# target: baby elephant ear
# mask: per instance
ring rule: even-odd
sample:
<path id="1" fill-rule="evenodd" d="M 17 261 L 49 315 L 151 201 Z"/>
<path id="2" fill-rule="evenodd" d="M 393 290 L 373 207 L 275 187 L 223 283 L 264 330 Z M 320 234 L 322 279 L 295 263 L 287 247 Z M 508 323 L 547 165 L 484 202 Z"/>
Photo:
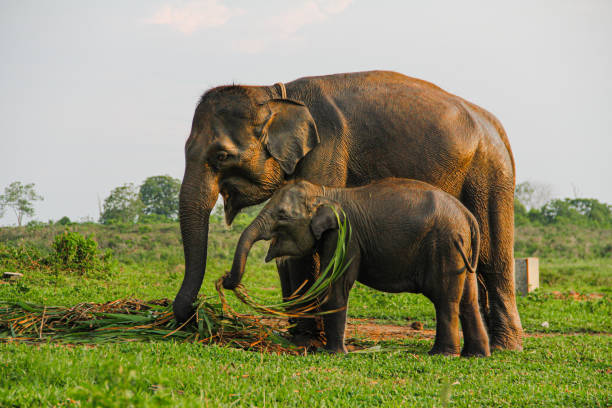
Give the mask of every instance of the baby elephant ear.
<path id="1" fill-rule="evenodd" d="M 311 220 L 310 227 L 312 232 L 316 239 L 316 240 L 320 240 L 322 236 L 325 231 L 339 228 L 338 223 L 338 219 L 332 208 L 326 205 L 323 205 L 316 210 L 315 214 Z M 341 220 L 342 223 L 342 217 Z"/>
<path id="2" fill-rule="evenodd" d="M 288 175 L 293 173 L 298 162 L 320 142 L 315 122 L 308 108 L 302 103 L 288 99 L 273 99 L 266 103 L 270 110 L 270 114 L 262 130 L 262 140 L 268 151 L 279 163 L 283 171 Z"/>

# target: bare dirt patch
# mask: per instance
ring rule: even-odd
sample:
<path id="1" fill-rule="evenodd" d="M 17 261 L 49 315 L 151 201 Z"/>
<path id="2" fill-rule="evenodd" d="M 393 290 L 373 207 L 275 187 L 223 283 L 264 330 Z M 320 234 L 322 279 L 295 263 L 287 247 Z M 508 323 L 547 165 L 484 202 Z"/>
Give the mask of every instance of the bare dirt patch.
<path id="1" fill-rule="evenodd" d="M 435 339 L 435 330 L 427 329 L 422 328 L 422 324 L 414 324 L 415 322 L 409 326 L 377 323 L 374 319 L 349 319 L 346 332 L 346 338 L 352 337 L 377 342 L 391 340 L 399 340 L 407 338 L 428 339 Z"/>
<path id="2" fill-rule="evenodd" d="M 417 339 L 435 339 L 435 330 L 429 329 L 414 329 L 420 326 L 414 322 L 410 325 L 381 324 L 372 319 L 351 319 L 347 325 L 346 336 L 348 338 L 352 337 L 376 342 L 388 340 Z M 600 336 L 612 336 L 612 333 L 600 332 L 569 332 L 565 333 L 524 333 L 524 337 L 531 337 L 538 338 L 542 337 L 563 336 L 589 335 Z"/>
<path id="3" fill-rule="evenodd" d="M 375 342 L 408 339 L 424 339 L 433 340 L 435 337 L 435 330 L 423 328 L 422 322 L 415 321 L 407 325 L 381 323 L 375 319 L 352 318 L 347 322 L 346 335 L 347 339 L 353 338 L 359 340 L 365 340 Z M 558 336 L 593 335 L 612 336 L 612 333 L 598 332 L 579 332 L 557 333 L 545 333 L 537 332 L 535 333 L 524 333 L 524 337 L 532 337 L 536 338 Z M 288 325 L 287 320 L 280 318 L 266 318 L 261 320 L 262 323 L 281 330 L 285 329 Z"/>
<path id="4" fill-rule="evenodd" d="M 570 290 L 569 292 L 563 293 L 559 291 L 555 291 L 551 292 L 549 296 L 550 296 L 556 299 L 567 300 L 582 301 L 595 300 L 600 299 L 604 297 L 604 295 L 600 293 L 593 293 L 583 294 Z"/>

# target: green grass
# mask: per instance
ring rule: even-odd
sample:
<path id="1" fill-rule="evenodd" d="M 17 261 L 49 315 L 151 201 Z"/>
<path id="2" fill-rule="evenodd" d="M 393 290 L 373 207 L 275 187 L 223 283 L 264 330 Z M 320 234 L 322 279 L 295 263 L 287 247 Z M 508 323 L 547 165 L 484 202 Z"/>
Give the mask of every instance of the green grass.
<path id="1" fill-rule="evenodd" d="M 426 341 L 411 340 L 397 344 L 394 351 L 343 356 L 313 355 L 304 357 L 267 355 L 211 346 L 171 343 L 123 344 L 71 348 L 52 346 L 0 345 L 0 405 L 33 406 L 53 405 L 71 400 L 80 401 L 81 406 L 230 406 L 325 406 L 344 407 L 367 406 L 441 406 L 445 385 L 450 386 L 450 406 L 609 406 L 611 385 L 609 357 L 612 352 L 612 337 L 580 336 L 527 339 L 523 353 L 502 352 L 485 359 L 430 357 L 425 352 L 431 345 Z"/>
<path id="2" fill-rule="evenodd" d="M 383 343 L 383 351 L 336 356 L 321 354 L 305 356 L 267 355 L 220 347 L 166 342 L 110 344 L 95 347 L 46 345 L 0 344 L 0 406 L 70 406 L 73 399 L 83 406 L 315 406 L 442 406 L 446 388 L 450 390 L 450 406 L 610 406 L 612 383 L 612 259 L 587 256 L 577 249 L 578 256 L 540 258 L 540 290 L 517 299 L 525 332 L 545 337 L 526 337 L 523 353 L 499 352 L 485 359 L 431 357 L 426 354 L 433 342 L 424 338 Z M 81 302 L 101 302 L 127 297 L 150 299 L 174 296 L 183 278 L 182 252 L 177 225 L 171 224 L 129 227 L 73 226 L 85 234 L 93 231 L 102 248 L 112 248 L 120 264 L 106 276 L 34 270 L 24 270 L 25 277 L 16 283 L 0 285 L 0 301 L 20 300 L 51 305 L 71 305 Z M 418 319 L 428 328 L 435 328 L 433 305 L 422 295 L 380 293 L 358 284 L 351 294 L 349 316 L 405 325 Z M 267 244 L 258 242 L 251 253 L 244 282 L 251 295 L 263 300 L 280 301 L 280 287 L 274 264 L 263 264 Z M 202 293 L 214 294 L 214 281 L 230 268 L 239 225 L 229 229 L 217 222 L 211 226 L 211 254 Z M 0 228 L 0 243 L 25 242 L 43 251 L 62 228 L 47 227 L 40 229 Z M 599 294 L 575 300 L 567 297 L 573 290 L 582 295 Z M 229 294 L 229 299 L 238 310 L 246 310 Z M 597 230 L 591 239 L 602 239 Z M 592 237 L 588 231 L 581 233 L 583 237 Z"/>

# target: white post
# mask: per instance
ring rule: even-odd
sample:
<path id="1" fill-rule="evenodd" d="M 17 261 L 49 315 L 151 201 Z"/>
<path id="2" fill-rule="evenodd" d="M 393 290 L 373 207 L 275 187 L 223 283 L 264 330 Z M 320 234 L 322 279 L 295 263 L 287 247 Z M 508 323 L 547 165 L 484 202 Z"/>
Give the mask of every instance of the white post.
<path id="1" fill-rule="evenodd" d="M 530 258 L 519 258 L 515 259 L 515 281 L 516 291 L 521 294 L 525 295 L 528 293 L 533 291 L 539 287 L 539 259 L 534 257 Z"/>

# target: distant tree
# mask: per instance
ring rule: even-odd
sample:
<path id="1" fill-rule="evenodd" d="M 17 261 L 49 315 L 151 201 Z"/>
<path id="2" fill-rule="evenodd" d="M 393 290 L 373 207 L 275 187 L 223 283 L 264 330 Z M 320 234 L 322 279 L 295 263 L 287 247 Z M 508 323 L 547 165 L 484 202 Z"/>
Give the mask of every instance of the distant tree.
<path id="1" fill-rule="evenodd" d="M 612 206 L 601 202 L 595 199 L 586 199 L 582 198 L 572 199 L 567 198 L 562 200 L 558 199 L 552 200 L 542 207 L 541 212 L 543 220 L 548 224 L 566 224 L 587 225 L 599 227 L 612 227 Z"/>
<path id="2" fill-rule="evenodd" d="M 64 216 L 56 222 L 56 225 L 69 225 L 72 223 L 69 217 L 65 216 Z"/>
<path id="3" fill-rule="evenodd" d="M 179 196 L 179 192 L 181 184 L 180 180 L 173 178 L 168 175 L 161 175 L 147 178 L 140 187 L 139 193 L 140 199 L 144 206 L 143 212 L 147 215 L 157 215 L 165 217 L 169 219 L 176 219 L 178 215 Z"/>
<path id="4" fill-rule="evenodd" d="M 20 227 L 24 216 L 31 217 L 35 214 L 33 203 L 35 201 L 40 201 L 44 198 L 35 192 L 35 183 L 23 184 L 20 182 L 14 182 L 4 189 L 4 194 L 0 195 L 0 216 L 2 216 L 6 207 L 13 209 Z"/>
<path id="5" fill-rule="evenodd" d="M 100 218 L 101 224 L 110 224 L 119 222 L 128 223 L 135 223 L 141 213 L 143 205 L 139 197 L 138 189 L 131 182 L 112 190 L 109 196 L 104 200 L 103 207 L 103 211 Z"/>
<path id="6" fill-rule="evenodd" d="M 549 185 L 541 183 L 525 181 L 517 185 L 515 191 L 515 198 L 528 210 L 540 208 L 551 199 L 552 191 L 551 187 Z"/>

